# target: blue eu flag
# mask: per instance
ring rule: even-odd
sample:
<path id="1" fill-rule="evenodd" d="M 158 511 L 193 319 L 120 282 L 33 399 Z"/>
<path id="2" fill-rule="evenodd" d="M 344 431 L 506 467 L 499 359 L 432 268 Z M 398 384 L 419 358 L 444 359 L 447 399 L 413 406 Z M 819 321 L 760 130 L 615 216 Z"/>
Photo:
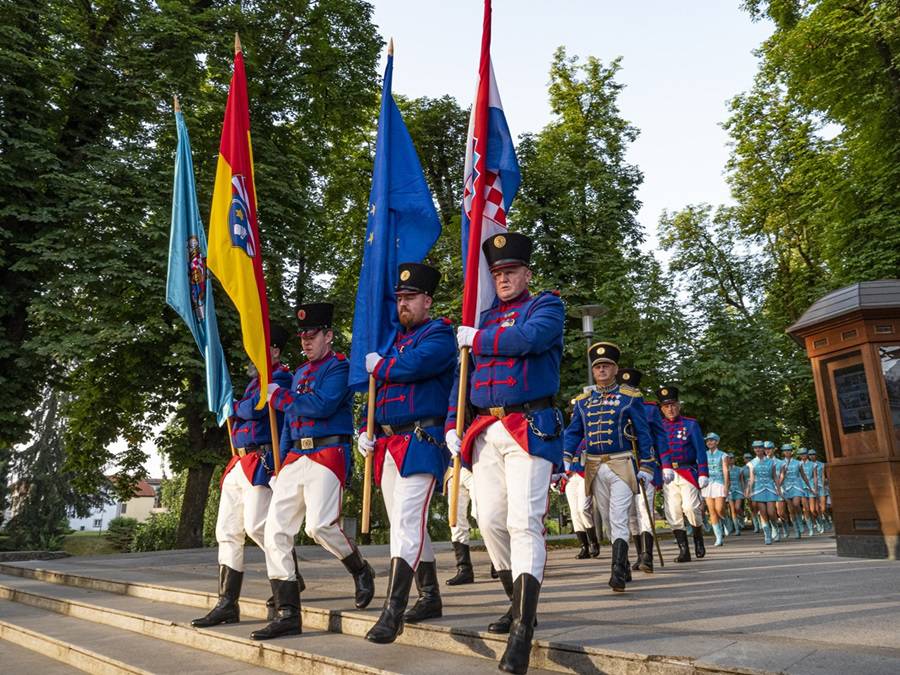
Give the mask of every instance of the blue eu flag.
<path id="1" fill-rule="evenodd" d="M 212 292 L 212 283 L 206 268 L 207 244 L 197 202 L 189 137 L 182 113 L 178 111 L 176 102 L 176 119 L 178 140 L 175 165 L 166 301 L 181 317 L 190 329 L 205 360 L 209 411 L 216 413 L 219 426 L 223 425 L 229 416 L 233 397 L 233 389 L 219 336 Z"/>
<path id="2" fill-rule="evenodd" d="M 441 224 L 411 138 L 391 93 L 393 58 L 390 50 L 384 76 L 365 243 L 354 314 L 349 383 L 354 390 L 361 391 L 367 387 L 368 375 L 365 366 L 365 355 L 370 352 L 383 353 L 392 343 L 394 335 L 399 326 L 396 311 L 394 288 L 397 282 L 397 265 L 404 262 L 421 262 L 441 234 Z"/>

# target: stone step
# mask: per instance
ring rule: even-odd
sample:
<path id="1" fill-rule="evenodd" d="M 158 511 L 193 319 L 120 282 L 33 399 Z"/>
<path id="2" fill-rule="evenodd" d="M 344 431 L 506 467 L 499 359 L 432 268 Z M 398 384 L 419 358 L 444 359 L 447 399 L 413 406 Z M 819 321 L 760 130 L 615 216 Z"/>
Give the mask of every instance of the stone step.
<path id="1" fill-rule="evenodd" d="M 437 653 L 433 650 L 410 645 L 404 641 L 405 633 L 394 645 L 374 645 L 359 637 L 304 624 L 304 635 L 257 643 L 248 638 L 249 632 L 265 624 L 264 620 L 251 617 L 244 610 L 241 623 L 209 629 L 195 629 L 189 626 L 190 619 L 202 613 L 193 607 L 69 585 L 60 585 L 29 578 L 2 576 L 0 580 L 0 598 L 148 637 L 155 640 L 162 650 L 170 647 L 159 642 L 164 641 L 204 652 L 210 652 L 243 664 L 285 672 L 322 673 L 415 673 L 425 675 L 442 675 L 452 671 L 455 675 L 496 672 L 496 662 L 474 656 Z M 332 628 L 340 628 L 344 621 L 339 615 L 332 620 Z M 549 672 L 536 667 L 528 671 L 538 675 Z"/>
<path id="2" fill-rule="evenodd" d="M 22 638 L 28 636 L 30 648 L 86 672 L 110 675 L 136 675 L 167 674 L 190 675 L 204 673 L 239 673 L 254 674 L 273 673 L 269 669 L 254 667 L 222 657 L 174 644 L 161 645 L 158 640 L 110 626 L 91 622 L 29 605 L 0 599 L 0 615 L 4 616 L 3 629 L 18 635 L 17 644 L 23 644 Z"/>
<path id="3" fill-rule="evenodd" d="M 569 643 L 545 640 L 535 640 L 531 656 L 532 672 L 536 669 L 567 673 L 601 672 L 606 673 L 763 673 L 745 668 L 730 669 L 719 665 L 712 666 L 682 658 L 643 654 L 590 647 Z M 215 594 L 186 588 L 61 572 L 34 566 L 0 564 L 0 575 L 11 575 L 58 585 L 126 596 L 198 609 L 193 616 L 200 615 L 213 606 L 217 599 Z M 482 658 L 496 663 L 505 648 L 507 638 L 481 631 L 431 623 L 407 625 L 395 645 L 407 645 L 441 652 L 443 659 L 447 655 Z M 304 630 L 325 631 L 362 638 L 377 618 L 377 613 L 328 609 L 306 605 L 302 608 Z M 241 608 L 243 620 L 264 618 L 266 613 L 265 602 L 259 599 L 241 598 Z"/>
<path id="4" fill-rule="evenodd" d="M 43 640 L 40 635 L 35 635 L 6 622 L 0 620 L 0 661 L 3 665 L 4 672 L 15 673 L 41 673 L 41 675 L 71 675 L 82 672 L 78 669 L 57 660 L 49 655 L 55 647 L 52 641 Z"/>

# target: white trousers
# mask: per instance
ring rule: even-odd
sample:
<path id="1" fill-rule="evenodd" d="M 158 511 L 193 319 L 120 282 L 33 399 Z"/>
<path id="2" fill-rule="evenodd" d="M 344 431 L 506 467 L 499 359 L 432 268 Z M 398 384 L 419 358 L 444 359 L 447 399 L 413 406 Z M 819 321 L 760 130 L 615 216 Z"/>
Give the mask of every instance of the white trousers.
<path id="1" fill-rule="evenodd" d="M 665 516 L 669 525 L 673 529 L 684 529 L 685 516 L 692 526 L 697 527 L 702 526 L 700 490 L 676 472 L 675 480 L 663 486 Z"/>
<path id="2" fill-rule="evenodd" d="M 618 539 L 622 539 L 627 542 L 629 537 L 629 516 L 634 496 L 629 485 L 607 466 L 604 462 L 599 468 L 593 480 L 591 487 L 592 495 L 607 529 L 611 543 Z"/>
<path id="3" fill-rule="evenodd" d="M 264 545 L 264 534 L 266 518 L 273 490 L 266 486 L 255 486 L 249 481 L 240 465 L 236 464 L 227 475 L 222 484 L 216 526 L 216 537 L 218 544 L 218 563 L 229 567 L 239 572 L 244 572 L 243 559 L 245 535 L 249 536 L 261 549 Z"/>
<path id="4" fill-rule="evenodd" d="M 305 531 L 309 536 L 339 559 L 343 559 L 353 552 L 354 548 L 340 527 L 342 492 L 341 483 L 331 470 L 303 456 L 282 468 L 275 483 L 266 521 L 264 544 L 269 579 L 291 580 L 296 579 L 292 553 L 295 537 L 305 519 Z"/>
<path id="5" fill-rule="evenodd" d="M 585 494 L 585 483 L 583 477 L 575 472 L 568 477 L 565 487 L 565 495 L 569 508 L 574 532 L 584 532 L 594 527 L 593 510 L 593 497 Z"/>
<path id="6" fill-rule="evenodd" d="M 653 533 L 651 518 L 655 518 L 654 497 L 655 499 L 655 488 L 652 484 L 646 483 L 644 485 L 648 504 L 651 510 L 649 515 L 645 506 L 643 497 L 641 493 L 634 495 L 632 508 L 629 519 L 630 531 L 632 535 L 636 535 L 645 532 Z"/>
<path id="7" fill-rule="evenodd" d="M 381 488 L 390 524 L 390 549 L 391 557 L 401 557 L 415 570 L 420 560 L 432 563 L 435 559 L 427 527 L 428 511 L 436 480 L 432 474 L 416 474 L 406 477 L 402 477 L 389 451 L 385 456 L 381 484 Z"/>
<path id="8" fill-rule="evenodd" d="M 553 467 L 550 461 L 530 455 L 520 447 L 498 420 L 474 441 L 473 468 L 475 495 L 478 506 L 478 524 L 492 563 L 497 570 L 511 570 L 513 579 L 527 572 L 542 582 L 546 556 L 544 520 L 549 505 L 549 485 Z"/>
<path id="9" fill-rule="evenodd" d="M 451 541 L 468 545 L 469 543 L 470 527 L 468 517 L 469 506 L 471 503 L 471 516 L 477 520 L 477 510 L 474 495 L 473 476 L 470 470 L 461 466 L 460 479 L 460 483 L 458 497 L 456 526 L 450 528 L 451 532 Z"/>

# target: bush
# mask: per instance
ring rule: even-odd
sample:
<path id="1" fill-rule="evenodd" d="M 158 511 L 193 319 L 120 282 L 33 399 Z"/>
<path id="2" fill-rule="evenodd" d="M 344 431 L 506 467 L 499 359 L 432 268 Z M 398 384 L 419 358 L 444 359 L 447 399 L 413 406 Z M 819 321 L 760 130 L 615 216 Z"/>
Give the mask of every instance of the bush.
<path id="1" fill-rule="evenodd" d="M 113 548 L 119 551 L 127 551 L 131 550 L 132 541 L 139 524 L 137 520 L 133 518 L 119 516 L 109 521 L 107 528 L 106 537 Z"/>
<path id="2" fill-rule="evenodd" d="M 131 545 L 131 552 L 142 552 L 164 550 L 170 550 L 175 548 L 179 516 L 175 512 L 153 514 L 147 521 L 138 525 L 134 533 Z"/>

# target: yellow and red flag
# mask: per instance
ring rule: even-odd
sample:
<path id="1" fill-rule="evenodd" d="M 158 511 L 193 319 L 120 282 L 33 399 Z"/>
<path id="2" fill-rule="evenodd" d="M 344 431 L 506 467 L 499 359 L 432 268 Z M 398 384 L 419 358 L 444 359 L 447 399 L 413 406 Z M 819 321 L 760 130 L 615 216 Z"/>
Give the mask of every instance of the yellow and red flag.
<path id="1" fill-rule="evenodd" d="M 265 393 L 271 376 L 271 362 L 269 348 L 269 319 L 258 226 L 245 69 L 240 43 L 236 34 L 235 45 L 234 70 L 224 118 L 210 220 L 207 266 L 216 276 L 239 311 L 245 350 L 258 371 L 261 395 L 257 409 L 262 409 L 266 403 Z"/>

